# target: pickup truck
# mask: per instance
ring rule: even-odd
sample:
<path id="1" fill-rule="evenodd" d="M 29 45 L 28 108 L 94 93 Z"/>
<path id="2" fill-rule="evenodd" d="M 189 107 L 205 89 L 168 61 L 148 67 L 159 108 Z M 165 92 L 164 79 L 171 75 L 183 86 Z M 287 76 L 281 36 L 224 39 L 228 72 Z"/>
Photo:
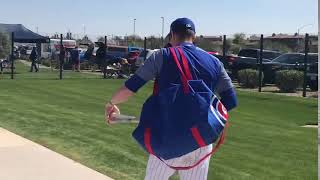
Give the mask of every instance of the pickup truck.
<path id="1" fill-rule="evenodd" d="M 239 70 L 251 68 L 252 69 L 257 69 L 259 62 L 260 53 L 260 49 L 241 49 L 239 53 L 238 52 L 238 56 L 231 66 L 233 77 L 237 78 L 237 74 Z M 263 50 L 263 57 L 262 62 L 265 63 L 270 62 L 277 57 L 281 55 L 281 53 L 276 51 L 267 50 Z"/>

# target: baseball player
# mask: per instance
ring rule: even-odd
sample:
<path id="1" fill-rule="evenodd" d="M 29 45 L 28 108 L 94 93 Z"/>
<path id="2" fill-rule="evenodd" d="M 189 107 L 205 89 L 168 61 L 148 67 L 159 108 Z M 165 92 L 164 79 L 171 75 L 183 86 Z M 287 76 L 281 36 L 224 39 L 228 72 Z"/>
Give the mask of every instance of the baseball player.
<path id="1" fill-rule="evenodd" d="M 203 50 L 195 46 L 193 42 L 195 39 L 195 25 L 189 18 L 180 18 L 171 23 L 170 30 L 170 43 L 173 47 L 178 46 L 182 47 L 188 59 L 187 59 L 193 76 L 203 80 L 206 84 L 213 91 L 221 97 L 221 101 L 228 111 L 236 107 L 237 105 L 237 100 L 235 91 L 231 81 L 224 68 L 222 63 L 216 58 L 212 56 Z M 150 57 L 146 61 L 143 66 L 140 67 L 132 77 L 125 82 L 124 86 L 119 89 L 113 96 L 111 100 L 106 105 L 106 119 L 109 123 L 111 118 L 109 116 L 111 112 L 120 113 L 120 111 L 116 105 L 125 102 L 144 85 L 149 81 L 158 78 L 164 78 L 173 83 L 179 83 L 180 80 L 176 72 L 175 74 L 165 73 L 165 77 L 159 77 L 160 73 L 165 71 L 169 66 L 163 53 L 169 52 L 164 49 L 156 52 Z M 168 160 L 164 163 L 153 155 L 150 155 L 147 166 L 145 180 L 168 180 L 176 171 L 165 164 L 172 166 L 191 166 L 202 157 L 210 152 L 211 152 L 213 144 L 200 148 L 183 156 Z M 203 180 L 207 179 L 210 157 L 193 168 L 186 170 L 179 170 L 178 173 L 181 180 Z"/>

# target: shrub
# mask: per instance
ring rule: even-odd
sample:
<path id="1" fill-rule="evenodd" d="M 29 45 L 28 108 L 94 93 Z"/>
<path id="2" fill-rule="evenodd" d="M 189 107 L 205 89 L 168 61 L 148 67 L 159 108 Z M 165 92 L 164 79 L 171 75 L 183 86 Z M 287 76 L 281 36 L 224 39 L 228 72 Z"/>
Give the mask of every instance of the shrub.
<path id="1" fill-rule="evenodd" d="M 10 51 L 10 42 L 11 42 L 8 35 L 4 33 L 0 32 L 0 59 L 5 58 L 9 55 Z"/>
<path id="2" fill-rule="evenodd" d="M 238 82 L 240 86 L 247 88 L 255 88 L 259 86 L 259 71 L 252 69 L 244 69 L 239 71 L 238 72 Z M 262 72 L 262 82 L 264 77 Z"/>
<path id="3" fill-rule="evenodd" d="M 303 80 L 303 72 L 294 70 L 283 70 L 276 72 L 276 86 L 283 92 L 295 92 L 297 88 L 302 86 Z"/>

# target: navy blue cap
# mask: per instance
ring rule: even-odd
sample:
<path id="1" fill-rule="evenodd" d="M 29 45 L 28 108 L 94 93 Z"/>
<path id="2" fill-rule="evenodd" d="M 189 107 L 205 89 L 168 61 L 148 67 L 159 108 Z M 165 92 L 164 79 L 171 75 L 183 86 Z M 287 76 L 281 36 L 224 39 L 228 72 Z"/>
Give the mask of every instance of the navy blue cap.
<path id="1" fill-rule="evenodd" d="M 195 26 L 191 19 L 185 18 L 179 18 L 177 19 L 171 23 L 170 30 L 173 32 L 184 32 L 189 29 L 193 31 L 195 34 Z"/>

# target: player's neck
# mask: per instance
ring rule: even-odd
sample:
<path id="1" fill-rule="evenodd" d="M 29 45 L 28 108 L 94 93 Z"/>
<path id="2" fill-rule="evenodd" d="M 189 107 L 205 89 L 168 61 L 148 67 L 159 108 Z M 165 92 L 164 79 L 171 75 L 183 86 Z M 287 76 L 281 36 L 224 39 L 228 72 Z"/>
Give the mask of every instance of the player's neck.
<path id="1" fill-rule="evenodd" d="M 173 46 L 178 46 L 185 43 L 192 44 L 193 44 L 193 42 L 190 38 L 190 40 L 178 41 L 172 43 Z"/>

